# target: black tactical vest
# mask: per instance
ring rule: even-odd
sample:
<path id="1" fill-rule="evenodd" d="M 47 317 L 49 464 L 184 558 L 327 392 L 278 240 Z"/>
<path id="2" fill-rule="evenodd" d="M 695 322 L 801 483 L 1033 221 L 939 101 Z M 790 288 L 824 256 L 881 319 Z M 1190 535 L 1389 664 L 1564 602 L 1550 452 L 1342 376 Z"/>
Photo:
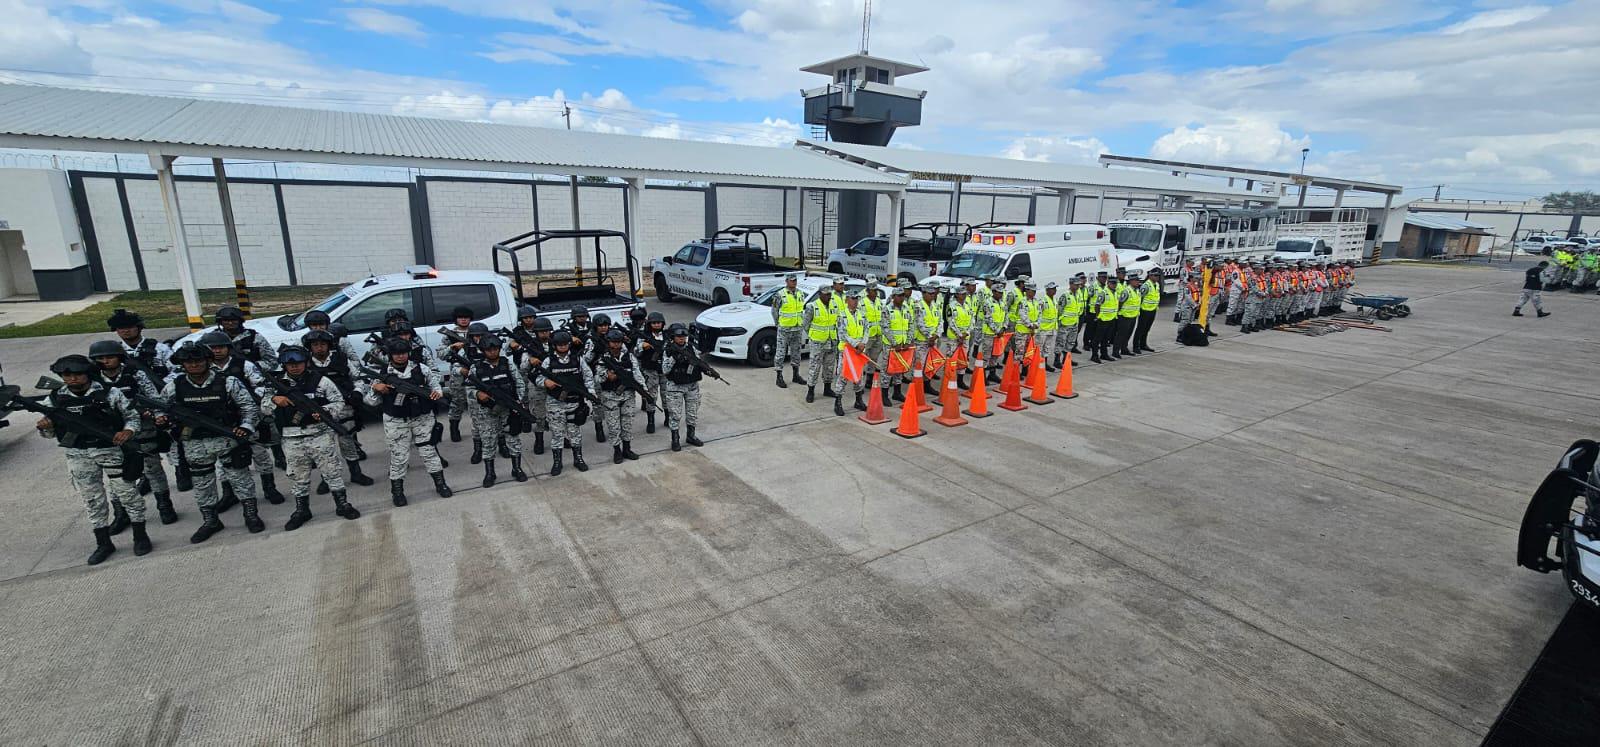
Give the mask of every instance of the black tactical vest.
<path id="1" fill-rule="evenodd" d="M 340 350 L 335 348 L 330 351 L 327 363 L 319 363 L 313 355 L 308 357 L 308 369 L 332 381 L 344 397 L 349 400 L 354 392 L 354 384 L 349 373 L 349 358 Z"/>
<path id="2" fill-rule="evenodd" d="M 564 357 L 553 351 L 546 360 L 544 366 L 547 373 L 559 375 L 568 380 L 582 383 L 582 358 L 575 350 L 569 348 L 568 354 Z M 582 395 L 563 388 L 553 391 L 552 395 L 557 397 L 558 401 L 571 403 L 582 401 Z"/>
<path id="3" fill-rule="evenodd" d="M 693 354 L 686 345 L 681 347 L 674 345 L 667 351 L 670 356 L 672 364 L 666 374 L 667 379 L 673 383 L 682 385 L 698 382 L 702 379 L 702 371 L 693 364 Z"/>
<path id="4" fill-rule="evenodd" d="M 137 346 L 133 349 L 132 356 L 142 365 L 151 371 L 152 375 L 159 378 L 164 378 L 172 371 L 168 361 L 158 359 L 156 352 L 158 343 L 154 339 L 142 338 Z M 159 381 L 153 382 L 159 385 Z M 126 350 L 126 343 L 123 343 Z"/>
<path id="5" fill-rule="evenodd" d="M 307 370 L 298 380 L 287 375 L 267 374 L 290 384 L 292 388 L 299 392 L 317 404 L 326 407 L 329 403 L 327 399 L 321 395 L 319 389 L 322 376 L 316 372 Z M 305 427 L 313 424 L 309 416 L 292 405 L 288 407 L 278 407 L 273 410 L 273 420 L 280 430 L 287 427 Z M 276 389 L 269 388 L 275 396 Z"/>
<path id="6" fill-rule="evenodd" d="M 381 395 L 381 409 L 384 414 L 392 418 L 412 418 L 433 412 L 433 403 L 430 399 L 420 398 L 395 389 Z M 428 388 L 427 375 L 420 364 L 411 364 L 411 374 L 398 377 L 424 389 Z M 392 366 L 385 369 L 391 373 L 395 373 Z"/>
<path id="7" fill-rule="evenodd" d="M 175 402 L 210 418 L 232 426 L 241 423 L 240 413 L 227 391 L 228 377 L 219 373 L 213 373 L 211 380 L 207 386 L 202 387 L 193 383 L 188 375 L 182 376 L 175 381 L 173 398 Z M 199 437 L 217 437 L 216 434 L 204 433 Z"/>
<path id="8" fill-rule="evenodd" d="M 508 359 L 502 356 L 492 365 L 486 360 L 482 360 L 475 363 L 471 370 L 473 374 L 477 379 L 485 384 L 512 394 L 516 391 L 514 378 L 515 370 Z"/>
<path id="9" fill-rule="evenodd" d="M 87 392 L 81 396 L 73 394 L 63 387 L 50 393 L 48 399 L 49 405 L 78 415 L 110 432 L 122 431 L 124 425 L 123 418 L 110 407 L 105 390 Z M 110 440 L 68 429 L 58 422 L 54 427 L 56 442 L 63 447 L 84 449 L 93 448 L 104 448 L 113 446 Z"/>
<path id="10" fill-rule="evenodd" d="M 605 391 L 616 391 L 626 386 L 622 379 L 625 371 L 630 377 L 632 372 L 632 357 L 625 349 L 619 357 L 613 357 L 608 349 L 601 357 L 601 360 L 612 362 L 618 368 L 618 379 L 614 381 L 606 381 L 604 376 L 612 371 L 602 362 L 597 363 L 595 367 L 595 375 L 598 381 L 598 387 Z"/>

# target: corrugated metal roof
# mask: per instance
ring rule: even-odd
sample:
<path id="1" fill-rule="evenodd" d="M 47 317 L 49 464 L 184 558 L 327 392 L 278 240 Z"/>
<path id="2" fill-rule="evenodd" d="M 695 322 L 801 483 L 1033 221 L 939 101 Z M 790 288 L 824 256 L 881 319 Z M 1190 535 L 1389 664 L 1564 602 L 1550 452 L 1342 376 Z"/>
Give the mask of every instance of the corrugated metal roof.
<path id="1" fill-rule="evenodd" d="M 421 161 L 461 161 L 491 170 L 496 165 L 549 168 L 561 173 L 584 169 L 628 171 L 658 178 L 766 178 L 803 183 L 860 185 L 867 188 L 898 189 L 906 183 L 899 177 L 794 148 L 779 148 L 594 133 L 444 119 L 364 113 L 35 86 L 0 84 L 0 135 L 104 141 L 151 146 L 186 146 L 183 152 L 168 155 L 201 155 L 190 151 L 206 147 L 263 151 L 258 157 L 268 160 L 289 153 L 409 159 Z"/>
<path id="2" fill-rule="evenodd" d="M 940 175 L 962 176 L 986 183 L 1010 184 L 1030 184 L 1094 190 L 1104 189 L 1127 192 L 1217 196 L 1269 201 L 1276 197 L 1184 178 L 1141 170 L 1109 169 L 1101 167 L 850 144 L 835 142 L 807 142 L 805 146 L 881 166 L 919 178 L 941 180 Z"/>
<path id="3" fill-rule="evenodd" d="M 1444 215 L 1428 213 L 1408 213 L 1405 220 L 1406 224 L 1428 229 L 1474 233 L 1486 233 L 1495 230 L 1493 226 L 1450 217 Z"/>

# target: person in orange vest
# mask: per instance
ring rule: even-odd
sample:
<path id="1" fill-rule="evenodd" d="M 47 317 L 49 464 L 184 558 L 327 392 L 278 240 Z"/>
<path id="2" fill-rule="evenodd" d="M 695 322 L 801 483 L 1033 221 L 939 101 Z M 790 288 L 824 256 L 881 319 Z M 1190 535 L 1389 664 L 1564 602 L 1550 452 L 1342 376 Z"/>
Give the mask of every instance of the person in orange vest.
<path id="1" fill-rule="evenodd" d="M 1182 330 L 1194 322 L 1197 314 L 1202 293 L 1202 287 L 1197 274 L 1190 274 L 1180 289 L 1176 309 L 1178 333 L 1178 342 L 1182 342 Z"/>
<path id="2" fill-rule="evenodd" d="M 1263 317 L 1263 310 L 1269 299 L 1269 279 L 1263 263 L 1254 259 L 1250 265 L 1243 312 L 1240 322 L 1242 332 L 1246 334 L 1256 332 Z"/>

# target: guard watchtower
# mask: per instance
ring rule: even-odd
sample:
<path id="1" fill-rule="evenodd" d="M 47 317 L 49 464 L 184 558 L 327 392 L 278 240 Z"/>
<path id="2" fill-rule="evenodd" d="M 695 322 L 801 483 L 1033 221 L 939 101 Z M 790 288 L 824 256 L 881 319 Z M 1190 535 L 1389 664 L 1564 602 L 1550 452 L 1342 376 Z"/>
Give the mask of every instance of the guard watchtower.
<path id="1" fill-rule="evenodd" d="M 805 123 L 825 127 L 830 140 L 847 143 L 881 146 L 887 145 L 898 127 L 920 125 L 922 104 L 927 91 L 899 86 L 897 81 L 904 76 L 927 71 L 926 67 L 858 53 L 804 67 L 801 71 L 827 76 L 831 81 L 826 85 L 802 91 L 805 104 Z"/>

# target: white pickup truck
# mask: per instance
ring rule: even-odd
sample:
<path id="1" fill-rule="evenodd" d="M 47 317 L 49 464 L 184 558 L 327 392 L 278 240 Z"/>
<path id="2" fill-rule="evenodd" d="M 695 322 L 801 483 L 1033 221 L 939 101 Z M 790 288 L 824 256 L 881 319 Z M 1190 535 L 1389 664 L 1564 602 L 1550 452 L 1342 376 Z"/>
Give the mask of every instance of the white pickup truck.
<path id="1" fill-rule="evenodd" d="M 783 284 L 785 275 L 804 269 L 799 255 L 802 245 L 800 232 L 797 227 L 770 225 L 736 225 L 719 231 L 713 237 L 688 243 L 674 254 L 652 261 L 651 272 L 657 297 L 666 302 L 681 296 L 712 305 L 722 305 L 738 300 L 748 300 Z M 793 246 L 797 256 L 773 258 L 770 251 L 771 243 L 768 232 L 778 232 L 785 240 L 789 231 L 793 231 Z"/>
<path id="2" fill-rule="evenodd" d="M 1525 237 L 1515 243 L 1515 248 L 1527 254 L 1550 256 L 1558 248 L 1570 249 L 1576 246 L 1575 242 L 1569 238 L 1552 234 L 1533 234 Z"/>
<path id="3" fill-rule="evenodd" d="M 897 270 L 891 273 L 888 263 L 889 239 L 886 233 L 861 239 L 851 246 L 830 252 L 826 260 L 828 272 L 860 278 L 872 275 L 882 279 L 897 277 L 903 282 L 918 282 L 939 272 L 966 243 L 970 228 L 967 224 L 946 222 L 926 222 L 905 226 L 901 232 Z"/>

